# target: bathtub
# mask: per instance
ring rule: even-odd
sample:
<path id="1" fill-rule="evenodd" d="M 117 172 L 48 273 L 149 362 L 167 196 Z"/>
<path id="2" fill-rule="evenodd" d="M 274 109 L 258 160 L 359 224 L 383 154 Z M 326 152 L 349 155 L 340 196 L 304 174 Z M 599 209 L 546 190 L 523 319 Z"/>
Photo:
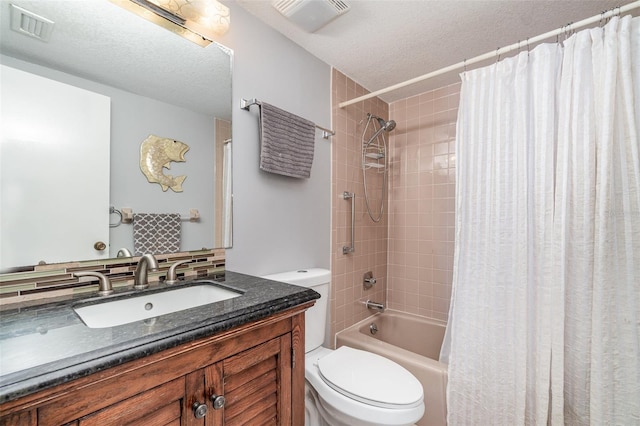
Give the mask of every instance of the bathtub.
<path id="1" fill-rule="evenodd" d="M 366 350 L 386 357 L 398 363 L 411 372 L 423 384 L 425 407 L 425 415 L 416 425 L 421 426 L 446 426 L 446 401 L 447 365 L 437 361 L 445 332 L 445 326 L 443 322 L 393 310 L 387 310 L 383 313 L 374 315 L 336 334 L 336 347 L 347 346 L 358 349 Z M 369 331 L 373 323 L 377 327 L 377 331 L 374 335 Z"/>

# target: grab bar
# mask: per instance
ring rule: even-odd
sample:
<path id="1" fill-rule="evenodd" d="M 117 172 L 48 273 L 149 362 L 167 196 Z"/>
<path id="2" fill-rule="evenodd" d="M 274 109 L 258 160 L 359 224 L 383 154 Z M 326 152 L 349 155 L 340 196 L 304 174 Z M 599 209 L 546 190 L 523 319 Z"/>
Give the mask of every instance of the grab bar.
<path id="1" fill-rule="evenodd" d="M 343 246 L 343 254 L 353 253 L 355 250 L 355 193 L 351 193 L 346 191 L 342 193 L 344 200 L 351 199 L 351 246 Z"/>

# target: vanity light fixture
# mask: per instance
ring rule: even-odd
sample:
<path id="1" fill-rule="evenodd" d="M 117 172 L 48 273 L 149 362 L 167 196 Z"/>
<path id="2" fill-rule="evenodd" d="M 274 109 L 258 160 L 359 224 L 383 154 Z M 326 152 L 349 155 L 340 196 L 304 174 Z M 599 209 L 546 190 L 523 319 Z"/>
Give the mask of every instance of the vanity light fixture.
<path id="1" fill-rule="evenodd" d="M 230 23 L 230 9 L 216 0 L 111 0 L 111 2 L 185 38 L 203 47 L 208 46 L 215 38 L 227 33 Z"/>

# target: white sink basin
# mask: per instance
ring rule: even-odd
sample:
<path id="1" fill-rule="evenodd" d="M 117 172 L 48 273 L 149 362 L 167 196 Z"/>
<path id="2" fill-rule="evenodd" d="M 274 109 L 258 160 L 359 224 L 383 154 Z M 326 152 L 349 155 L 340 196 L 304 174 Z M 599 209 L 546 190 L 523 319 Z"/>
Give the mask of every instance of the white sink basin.
<path id="1" fill-rule="evenodd" d="M 200 306 L 239 297 L 241 293 L 212 285 L 197 285 L 193 286 L 178 288 L 162 292 L 111 301 L 85 306 L 75 307 L 74 310 L 89 328 L 106 328 L 143 320 Z"/>

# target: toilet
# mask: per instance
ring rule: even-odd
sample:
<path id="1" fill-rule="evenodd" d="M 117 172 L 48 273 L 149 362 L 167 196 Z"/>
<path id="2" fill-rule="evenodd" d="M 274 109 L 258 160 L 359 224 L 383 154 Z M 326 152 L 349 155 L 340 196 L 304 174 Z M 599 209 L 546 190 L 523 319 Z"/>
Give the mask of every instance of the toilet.
<path id="1" fill-rule="evenodd" d="M 313 268 L 267 275 L 263 278 L 311 288 L 322 296 L 306 313 L 305 320 L 305 426 L 376 426 L 387 425 L 391 426 L 412 425 L 424 415 L 424 397 L 422 385 L 411 373 L 397 363 L 376 354 L 343 346 L 335 350 L 329 349 L 322 346 L 324 342 L 329 293 L 330 271 L 322 268 Z"/>

